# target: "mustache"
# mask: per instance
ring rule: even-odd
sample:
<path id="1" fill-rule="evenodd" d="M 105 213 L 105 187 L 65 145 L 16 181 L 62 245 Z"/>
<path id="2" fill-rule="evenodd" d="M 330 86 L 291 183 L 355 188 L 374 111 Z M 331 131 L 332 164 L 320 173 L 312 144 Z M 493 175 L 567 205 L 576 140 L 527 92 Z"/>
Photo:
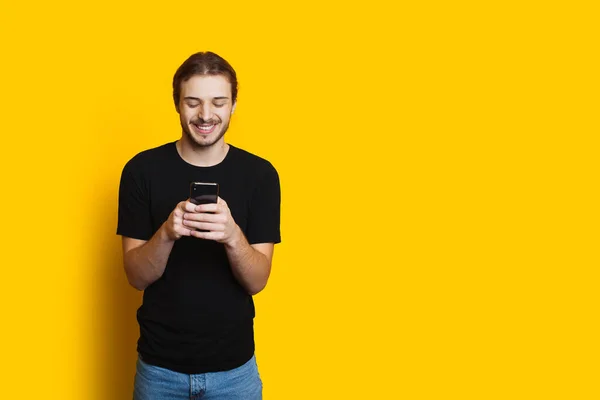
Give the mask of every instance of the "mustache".
<path id="1" fill-rule="evenodd" d="M 207 124 L 218 124 L 219 122 L 220 121 L 212 119 L 208 120 L 205 120 L 201 118 L 195 118 L 190 121 L 191 124 L 200 125 Z"/>

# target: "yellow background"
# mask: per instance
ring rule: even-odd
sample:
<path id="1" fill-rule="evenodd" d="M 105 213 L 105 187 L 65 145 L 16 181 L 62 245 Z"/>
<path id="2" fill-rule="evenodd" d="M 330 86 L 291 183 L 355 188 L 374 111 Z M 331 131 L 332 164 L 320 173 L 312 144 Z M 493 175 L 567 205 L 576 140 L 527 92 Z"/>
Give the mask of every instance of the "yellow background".
<path id="1" fill-rule="evenodd" d="M 382 2 L 170 2 L 159 7 L 142 1 L 64 2 L 23 2 L 0 0 L 1 173 L 1 397 L 8 399 L 131 399 L 137 335 L 135 312 L 142 297 L 128 285 L 122 270 L 120 240 L 115 234 L 118 182 L 122 165 L 138 151 L 179 138 L 180 129 L 171 98 L 171 80 L 176 68 L 194 51 L 213 50 L 228 59 L 239 72 L 240 100 L 226 140 L 273 161 L 282 181 L 282 244 L 276 247 L 273 273 L 266 290 L 256 296 L 257 356 L 268 399 L 599 399 L 598 258 L 598 11 L 584 2 Z"/>

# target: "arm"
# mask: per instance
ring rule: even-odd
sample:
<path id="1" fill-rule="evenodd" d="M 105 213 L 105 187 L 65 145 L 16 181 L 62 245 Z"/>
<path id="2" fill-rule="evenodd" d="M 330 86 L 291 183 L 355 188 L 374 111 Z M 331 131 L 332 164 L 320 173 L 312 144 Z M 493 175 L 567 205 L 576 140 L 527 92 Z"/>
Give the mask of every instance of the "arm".
<path id="1" fill-rule="evenodd" d="M 249 294 L 254 295 L 258 293 L 264 289 L 270 275 L 274 247 L 274 243 L 263 243 L 250 245 L 243 234 L 239 226 L 235 225 L 235 232 L 230 242 L 225 243 L 226 252 L 234 275 L 239 282 L 245 287 Z"/>
<path id="2" fill-rule="evenodd" d="M 123 256 L 125 272 L 130 285 L 139 290 L 143 290 L 162 276 L 164 272 L 168 258 L 174 244 L 174 241 L 169 240 L 161 227 L 152 238 L 148 241 L 124 237 L 122 241 L 123 247 Z"/>
<path id="3" fill-rule="evenodd" d="M 186 201 L 178 204 L 169 217 L 152 237 L 147 241 L 127 237 L 123 237 L 123 257 L 125 270 L 129 283 L 135 288 L 139 290 L 143 290 L 162 276 L 166 267 L 167 262 L 175 241 L 184 236 L 190 236 L 191 232 L 189 228 L 183 226 L 183 216 L 184 212 L 193 210 L 195 205 Z"/>

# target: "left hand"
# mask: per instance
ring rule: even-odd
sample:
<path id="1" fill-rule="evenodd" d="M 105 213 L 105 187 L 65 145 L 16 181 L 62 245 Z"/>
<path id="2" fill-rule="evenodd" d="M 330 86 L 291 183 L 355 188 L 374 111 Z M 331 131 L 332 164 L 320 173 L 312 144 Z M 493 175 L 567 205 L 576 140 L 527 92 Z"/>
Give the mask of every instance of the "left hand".
<path id="1" fill-rule="evenodd" d="M 237 234 L 239 229 L 232 216 L 227 204 L 222 198 L 218 197 L 217 203 L 196 205 L 195 212 L 186 212 L 183 216 L 183 225 L 192 229 L 191 234 L 194 237 L 216 241 L 222 243 L 227 243 L 235 240 Z M 204 230 L 205 232 L 199 231 L 194 229 Z"/>

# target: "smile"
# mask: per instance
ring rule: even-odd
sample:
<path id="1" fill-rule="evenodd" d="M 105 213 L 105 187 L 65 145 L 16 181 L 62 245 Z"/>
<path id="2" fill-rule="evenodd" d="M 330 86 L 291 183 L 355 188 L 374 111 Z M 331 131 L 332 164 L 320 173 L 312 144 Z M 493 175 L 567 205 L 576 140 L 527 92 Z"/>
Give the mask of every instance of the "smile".
<path id="1" fill-rule="evenodd" d="M 213 132 L 216 126 L 216 124 L 203 125 L 205 124 L 200 125 L 192 124 L 196 130 L 197 131 L 200 133 L 204 134 L 208 134 Z"/>

